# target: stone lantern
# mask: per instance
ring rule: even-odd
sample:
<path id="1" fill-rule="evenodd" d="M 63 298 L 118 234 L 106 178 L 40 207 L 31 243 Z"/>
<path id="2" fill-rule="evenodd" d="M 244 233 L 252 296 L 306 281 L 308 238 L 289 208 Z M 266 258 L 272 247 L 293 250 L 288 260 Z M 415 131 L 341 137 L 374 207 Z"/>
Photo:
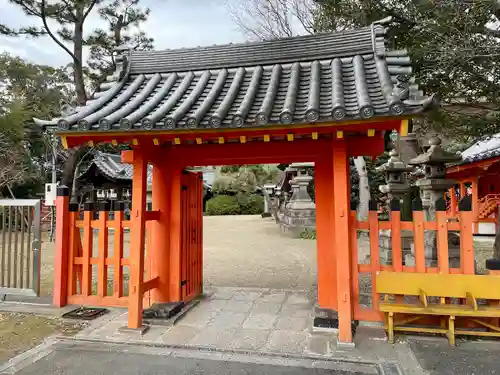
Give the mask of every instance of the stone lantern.
<path id="1" fill-rule="evenodd" d="M 409 192 L 410 188 L 407 178 L 407 173 L 413 171 L 414 167 L 409 167 L 401 160 L 397 151 L 393 150 L 389 152 L 390 159 L 376 170 L 385 172 L 386 185 L 380 185 L 379 190 L 383 193 L 388 194 L 391 198 L 395 198 L 399 200 L 403 199 L 404 195 Z"/>
<path id="2" fill-rule="evenodd" d="M 272 184 L 266 184 L 263 186 L 263 190 L 264 188 L 266 194 L 264 194 L 264 208 L 263 217 L 267 217 L 270 216 L 269 207 L 270 203 L 272 206 L 273 204 L 275 189 L 276 185 Z"/>
<path id="3" fill-rule="evenodd" d="M 457 163 L 462 160 L 462 156 L 445 151 L 441 146 L 441 139 L 434 137 L 429 140 L 429 149 L 424 153 L 411 160 L 408 164 L 418 166 L 419 165 L 423 167 L 424 177 L 416 181 L 416 185 L 419 187 L 424 209 L 426 212 L 426 220 L 430 221 L 435 219 L 435 202 L 439 199 L 444 197 L 444 193 L 450 188 L 456 184 L 455 180 L 446 179 L 446 164 L 451 163 Z"/>
<path id="4" fill-rule="evenodd" d="M 410 186 L 406 175 L 415 168 L 408 166 L 401 160 L 397 151 L 393 149 L 389 152 L 390 159 L 376 170 L 385 172 L 386 185 L 379 186 L 379 190 L 383 193 L 388 195 L 388 205 L 390 208 L 390 201 L 395 198 L 400 202 L 410 190 Z M 381 230 L 379 237 L 379 244 L 381 261 L 387 264 L 392 264 L 392 235 L 390 230 Z M 404 259 L 407 254 L 411 254 L 411 248 L 413 233 L 410 231 L 401 231 L 402 243 L 402 254 Z"/>
<path id="5" fill-rule="evenodd" d="M 302 169 L 299 169 L 296 176 L 291 182 L 293 189 L 293 193 L 292 197 L 290 201 L 289 209 L 315 209 L 315 205 L 312 200 L 307 190 L 309 185 L 314 178 L 308 174 L 306 170 Z"/>
<path id="6" fill-rule="evenodd" d="M 462 160 L 461 156 L 453 153 L 448 152 L 442 148 L 440 139 L 436 137 L 432 137 L 429 141 L 430 148 L 426 152 L 409 161 L 409 165 L 422 166 L 424 177 L 416 181 L 416 185 L 419 187 L 426 221 L 434 221 L 436 218 L 436 201 L 443 198 L 446 191 L 457 183 L 455 180 L 446 179 L 446 164 L 451 163 L 457 163 Z M 426 231 L 425 236 L 425 249 L 426 263 L 432 265 L 436 265 L 437 261 L 437 252 L 436 235 L 435 231 Z M 454 260 L 459 258 L 459 247 L 457 248 L 457 241 L 456 236 L 449 236 L 449 240 L 456 243 L 449 244 L 449 249 L 450 261 Z"/>
<path id="7" fill-rule="evenodd" d="M 295 233 L 310 229 L 315 229 L 315 217 L 316 210 L 315 205 L 308 192 L 308 187 L 313 178 L 308 172 L 308 168 L 311 168 L 315 164 L 309 163 L 295 163 L 290 166 L 298 174 L 289 182 L 292 189 L 292 194 L 286 206 L 282 224 L 282 228 L 287 231 L 291 231 Z"/>

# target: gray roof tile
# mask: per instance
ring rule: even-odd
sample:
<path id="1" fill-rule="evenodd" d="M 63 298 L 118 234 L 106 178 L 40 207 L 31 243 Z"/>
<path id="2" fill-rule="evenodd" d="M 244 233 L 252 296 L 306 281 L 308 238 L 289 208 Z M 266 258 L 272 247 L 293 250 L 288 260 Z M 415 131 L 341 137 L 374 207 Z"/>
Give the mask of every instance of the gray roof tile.
<path id="1" fill-rule="evenodd" d="M 118 154 L 112 154 L 99 151 L 96 151 L 92 162 L 85 171 L 83 171 L 79 176 L 85 175 L 90 168 L 94 165 L 98 168 L 101 173 L 111 179 L 118 180 L 132 180 L 133 174 L 133 166 L 130 164 L 121 162 L 121 156 Z M 151 189 L 153 176 L 153 166 L 148 164 L 147 181 L 147 186 Z M 211 188 L 211 185 L 204 181 L 204 188 Z M 204 172 L 203 168 L 201 171 Z"/>
<path id="2" fill-rule="evenodd" d="M 434 103 L 434 97 L 423 97 L 411 77 L 410 60 L 406 51 L 386 51 L 385 46 L 385 30 L 380 23 L 357 30 L 301 36 L 270 41 L 175 50 L 129 52 L 120 57 L 117 72 L 107 79 L 114 84 L 104 83 L 94 99 L 68 116 L 47 121 L 34 119 L 40 125 L 57 127 L 62 131 L 87 131 L 226 128 L 352 120 L 384 116 L 412 115 L 422 111 Z"/>
<path id="3" fill-rule="evenodd" d="M 133 166 L 130 164 L 121 162 L 121 157 L 120 155 L 101 152 L 96 152 L 93 163 L 102 173 L 110 178 L 118 180 L 132 180 L 133 174 Z M 148 186 L 152 184 L 152 166 L 148 165 L 147 182 Z"/>
<path id="4" fill-rule="evenodd" d="M 488 159 L 495 157 L 500 156 L 500 133 L 493 135 L 484 137 L 475 143 L 470 147 L 462 152 L 461 155 L 463 160 L 463 164 L 467 163 L 471 163 Z"/>

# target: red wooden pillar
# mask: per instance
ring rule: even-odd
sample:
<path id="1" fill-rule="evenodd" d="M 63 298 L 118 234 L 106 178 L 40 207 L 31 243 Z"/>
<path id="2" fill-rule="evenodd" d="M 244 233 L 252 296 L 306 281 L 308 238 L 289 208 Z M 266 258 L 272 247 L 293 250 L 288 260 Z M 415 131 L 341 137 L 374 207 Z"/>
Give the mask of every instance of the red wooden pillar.
<path id="1" fill-rule="evenodd" d="M 181 198 L 181 179 L 182 169 L 180 165 L 171 164 L 169 173 L 170 201 L 169 242 L 169 300 L 173 302 L 181 301 L 181 238 L 182 234 L 181 221 L 181 209 L 182 205 Z"/>
<path id="2" fill-rule="evenodd" d="M 159 279 L 158 288 L 152 289 L 152 303 L 158 302 L 160 303 L 169 301 L 169 278 L 170 274 L 169 267 L 169 254 L 170 246 L 169 242 L 170 234 L 170 199 L 171 183 L 169 161 L 164 159 L 153 161 L 152 202 L 152 210 L 160 212 L 158 220 L 152 222 L 152 236 L 150 253 L 152 269 L 151 279 L 158 277 Z"/>
<path id="3" fill-rule="evenodd" d="M 56 209 L 56 246 L 54 264 L 54 279 L 53 300 L 53 304 L 58 307 L 62 307 L 67 304 L 68 286 L 67 274 L 68 266 L 68 252 L 70 244 L 69 241 L 70 236 L 69 217 L 69 189 L 65 186 L 60 186 L 57 188 Z"/>
<path id="4" fill-rule="evenodd" d="M 318 296 L 318 303 L 321 308 L 337 310 L 337 290 L 336 269 L 335 238 L 332 234 L 334 227 L 334 187 L 333 160 L 330 155 L 327 155 L 315 161 L 315 188 L 316 210 L 317 252 Z"/>
<path id="5" fill-rule="evenodd" d="M 139 150 L 133 150 L 133 159 L 132 204 L 130 219 L 131 223 L 130 258 L 130 282 L 128 314 L 128 327 L 134 329 L 141 328 L 142 324 L 143 292 L 142 287 L 144 280 L 144 273 L 145 225 L 145 221 L 147 178 L 147 161 L 143 153 Z"/>
<path id="6" fill-rule="evenodd" d="M 350 200 L 348 195 L 350 179 L 349 178 L 349 166 L 345 139 L 334 141 L 333 148 L 334 193 L 334 212 L 335 230 L 334 232 L 336 255 L 337 289 L 339 329 L 338 338 L 339 342 L 349 343 L 352 342 L 352 318 L 353 320 L 351 297 L 351 269 L 349 249 L 349 226 Z"/>
<path id="7" fill-rule="evenodd" d="M 460 208 L 460 264 L 462 273 L 467 274 L 475 274 L 475 261 L 473 241 L 473 230 L 472 230 L 475 218 L 473 214 L 470 200 L 466 198 L 460 202 L 459 210 Z"/>
<path id="8" fill-rule="evenodd" d="M 461 181 L 459 185 L 460 187 L 460 200 L 464 198 L 466 194 L 465 183 L 464 181 Z"/>
<path id="9" fill-rule="evenodd" d="M 455 186 L 454 186 L 449 189 L 450 199 L 450 214 L 453 218 L 454 217 L 457 215 L 457 202 L 455 190 Z"/>

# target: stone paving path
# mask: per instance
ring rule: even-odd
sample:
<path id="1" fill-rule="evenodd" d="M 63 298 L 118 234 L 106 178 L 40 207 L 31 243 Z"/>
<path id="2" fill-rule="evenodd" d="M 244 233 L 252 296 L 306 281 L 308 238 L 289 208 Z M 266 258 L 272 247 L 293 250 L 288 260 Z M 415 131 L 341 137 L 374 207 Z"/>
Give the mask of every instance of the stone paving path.
<path id="1" fill-rule="evenodd" d="M 313 348 L 320 354 L 329 354 L 334 346 L 334 335 L 313 335 L 310 331 L 312 325 L 313 297 L 310 293 L 287 290 L 223 288 L 215 288 L 198 305 L 188 312 L 172 327 L 154 326 L 141 337 L 120 332 L 117 330 L 126 323 L 127 313 L 123 313 L 114 319 L 96 328 L 82 331 L 77 337 L 96 338 L 100 339 L 104 338 L 114 341 L 119 341 L 137 338 L 141 341 L 145 341 L 173 345 L 185 345 L 209 348 L 251 350 L 281 353 L 305 353 Z"/>
<path id="2" fill-rule="evenodd" d="M 385 337 L 380 328 L 359 327 L 355 339 L 357 343 L 356 348 L 338 347 L 335 332 L 319 332 L 313 330 L 312 324 L 315 296 L 309 291 L 257 288 L 214 288 L 207 292 L 207 296 L 172 327 L 152 326 L 142 337 L 136 333 L 127 333 L 120 330 L 127 323 L 127 313 L 122 310 L 115 310 L 94 322 L 74 337 L 78 339 L 103 342 L 156 345 L 204 350 L 227 351 L 239 353 L 250 353 L 262 355 L 277 355 L 337 359 L 356 361 L 362 360 L 378 364 L 396 364 L 405 369 L 405 374 L 413 375 L 421 374 L 420 367 L 411 352 L 407 343 L 391 345 L 383 341 Z"/>

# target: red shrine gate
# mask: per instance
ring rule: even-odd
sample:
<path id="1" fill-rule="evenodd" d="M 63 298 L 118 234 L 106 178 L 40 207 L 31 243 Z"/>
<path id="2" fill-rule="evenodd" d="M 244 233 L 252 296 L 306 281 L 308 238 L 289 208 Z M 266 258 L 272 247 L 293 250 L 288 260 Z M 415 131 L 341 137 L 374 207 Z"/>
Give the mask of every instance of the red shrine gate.
<path id="1" fill-rule="evenodd" d="M 129 145 L 130 150 L 122 152 L 122 161 L 133 165 L 132 207 L 130 219 L 125 220 L 120 203 L 114 207 L 114 217 L 109 219 L 109 206 L 100 207 L 99 217 L 95 220 L 92 203 L 85 205 L 82 221 L 78 215 L 78 208 L 68 204 L 68 188 L 60 187 L 57 203 L 57 252 L 55 270 L 54 303 L 59 306 L 69 303 L 128 307 L 128 328 L 141 328 L 143 308 L 151 303 L 186 301 L 200 293 L 202 276 L 201 231 L 201 188 L 196 176 L 182 173 L 185 167 L 235 164 L 315 162 L 317 240 L 318 303 L 321 308 L 338 311 L 340 342 L 352 342 L 352 322 L 357 319 L 382 320 L 381 312 L 374 308 L 367 312 L 360 310 L 356 286 L 352 284 L 358 272 L 378 272 L 382 267 L 375 258 L 370 266 L 357 264 L 353 257 L 355 239 L 351 228 L 379 228 L 373 212 L 370 223 L 354 223 L 350 207 L 349 156 L 376 156 L 384 152 L 384 133 L 396 129 L 404 136 L 408 131 L 408 119 L 432 107 L 435 98 L 424 97 L 412 80 L 408 51 L 388 51 L 384 21 L 364 28 L 337 33 L 324 33 L 272 41 L 167 51 L 127 51 L 116 57 L 117 71 L 103 83 L 94 98 L 68 115 L 48 121 L 35 119 L 35 123 L 56 131 L 65 147 L 105 143 Z M 152 211 L 146 210 L 147 164 L 153 164 Z M 396 253 L 393 271 L 405 271 Z M 395 223 L 394 231 L 409 230 L 410 225 Z M 425 229 L 446 230 L 434 223 Z M 422 224 L 416 223 L 415 232 L 422 234 Z M 98 232 L 94 248 L 94 231 Z"/>

